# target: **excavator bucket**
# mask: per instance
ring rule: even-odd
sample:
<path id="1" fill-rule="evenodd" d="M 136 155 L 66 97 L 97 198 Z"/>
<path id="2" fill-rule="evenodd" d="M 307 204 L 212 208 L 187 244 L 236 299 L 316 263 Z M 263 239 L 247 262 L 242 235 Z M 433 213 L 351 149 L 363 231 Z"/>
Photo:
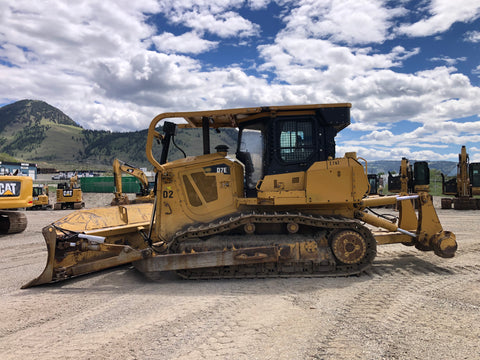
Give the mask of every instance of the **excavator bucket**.
<path id="1" fill-rule="evenodd" d="M 80 210 L 74 212 L 45 227 L 42 231 L 48 250 L 47 264 L 41 275 L 23 286 L 22 288 L 63 280 L 67 278 L 89 273 L 139 260 L 148 255 L 150 250 L 146 250 L 148 246 L 144 240 L 145 233 L 149 230 L 153 204 L 137 204 L 131 205 Z"/>

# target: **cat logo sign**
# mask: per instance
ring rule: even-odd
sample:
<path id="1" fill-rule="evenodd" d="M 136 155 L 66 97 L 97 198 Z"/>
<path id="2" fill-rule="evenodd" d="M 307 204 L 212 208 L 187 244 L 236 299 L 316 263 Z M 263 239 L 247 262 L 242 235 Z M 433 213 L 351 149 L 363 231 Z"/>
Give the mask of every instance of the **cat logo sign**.
<path id="1" fill-rule="evenodd" d="M 19 196 L 20 192 L 20 182 L 0 182 L 0 197 L 6 197 Z"/>

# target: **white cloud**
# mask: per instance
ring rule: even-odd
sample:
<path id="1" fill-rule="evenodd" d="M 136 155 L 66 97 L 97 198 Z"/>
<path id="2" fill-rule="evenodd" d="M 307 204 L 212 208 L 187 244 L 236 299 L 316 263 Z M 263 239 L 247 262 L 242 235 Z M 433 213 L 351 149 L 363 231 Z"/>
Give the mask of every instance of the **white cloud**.
<path id="1" fill-rule="evenodd" d="M 286 32 L 291 32 L 304 37 L 310 37 L 328 39 L 334 42 L 341 42 L 351 44 L 363 44 L 383 42 L 387 39 L 389 33 L 389 29 L 393 24 L 393 19 L 406 11 L 402 8 L 389 8 L 385 7 L 385 1 L 379 0 L 329 0 L 320 2 L 315 0 L 304 0 L 299 2 L 299 6 L 283 19 L 287 22 Z"/>
<path id="2" fill-rule="evenodd" d="M 357 155 L 370 161 L 379 160 L 398 160 L 404 157 L 411 160 L 431 160 L 429 161 L 438 160 L 453 160 L 458 159 L 458 154 L 453 153 L 443 154 L 430 150 L 425 150 L 413 151 L 407 146 L 398 146 L 390 148 L 388 147 L 377 147 L 379 146 L 364 144 L 366 145 L 352 143 L 350 144 L 337 146 L 336 152 L 337 156 L 343 156 L 344 153 L 354 151 L 358 154 Z"/>
<path id="3" fill-rule="evenodd" d="M 177 36 L 169 32 L 165 32 L 157 36 L 152 37 L 152 40 L 155 45 L 156 49 L 162 52 L 170 52 L 188 54 L 199 54 L 210 50 L 218 46 L 218 42 L 210 41 L 203 39 L 196 33 L 190 32 Z"/>
<path id="4" fill-rule="evenodd" d="M 351 123 L 348 128 L 353 131 L 380 131 L 385 129 L 385 126 L 381 126 L 376 123 L 364 123 L 358 122 L 354 121 L 356 122 Z"/>
<path id="5" fill-rule="evenodd" d="M 395 137 L 394 136 L 392 132 L 388 130 L 380 130 L 382 131 L 375 130 L 369 134 L 361 137 L 360 140 L 362 140 L 375 141 L 376 143 L 380 142 L 384 142 L 386 146 L 387 145 L 390 144 L 391 139 Z"/>
<path id="6" fill-rule="evenodd" d="M 465 34 L 464 41 L 478 43 L 480 42 L 480 31 L 469 31 Z"/>
<path id="7" fill-rule="evenodd" d="M 432 61 L 438 61 L 445 62 L 447 66 L 452 66 L 458 63 L 459 62 L 464 62 L 468 59 L 465 57 L 452 58 L 447 56 L 446 56 L 443 56 L 439 57 L 434 57 L 429 60 Z"/>
<path id="8" fill-rule="evenodd" d="M 249 7 L 255 10 L 266 8 L 271 1 L 272 0 L 248 0 L 247 2 Z"/>
<path id="9" fill-rule="evenodd" d="M 258 36 L 260 29 L 259 25 L 253 23 L 232 10 L 242 7 L 244 0 L 165 0 L 160 3 L 161 10 L 165 15 L 169 22 L 189 27 L 197 32 L 208 32 L 223 38 L 232 37 L 236 36 L 241 37 Z"/>
<path id="10" fill-rule="evenodd" d="M 230 11 L 220 14 L 214 14 L 207 12 L 200 12 L 192 11 L 185 14 L 177 20 L 187 26 L 198 31 L 206 31 L 224 38 L 237 36 L 242 37 L 256 36 L 259 35 L 259 26 L 240 16 L 237 13 Z"/>
<path id="11" fill-rule="evenodd" d="M 412 24 L 404 24 L 399 26 L 397 30 L 399 34 L 405 34 L 411 36 L 428 36 L 438 34 L 447 30 L 456 22 L 470 22 L 480 18 L 480 4 L 478 0 L 459 0 L 455 1 L 447 0 L 432 0 L 427 8 L 428 14 L 421 20 Z"/>
<path id="12" fill-rule="evenodd" d="M 480 97 L 480 88 L 472 85 L 468 77 L 457 72 L 456 68 L 442 66 L 414 73 L 395 72 L 396 67 L 400 69 L 405 60 L 419 54 L 419 49 L 405 49 L 399 45 L 387 53 L 379 54 L 368 48 L 359 49 L 336 45 L 326 40 L 306 38 L 287 32 L 281 32 L 273 43 L 258 48 L 265 61 L 258 69 L 273 72 L 279 81 L 306 87 L 314 87 L 317 93 L 310 101 L 347 101 L 353 103 L 352 113 L 358 123 L 389 123 L 404 120 L 409 120 L 421 123 L 427 122 L 433 119 L 440 121 L 467 116 L 480 113 L 480 103 L 474 99 Z"/>
<path id="13" fill-rule="evenodd" d="M 358 50 L 336 45 L 327 40 L 302 38 L 285 32 L 277 36 L 274 44 L 259 46 L 260 53 L 266 63 L 259 68 L 264 69 L 274 69 L 280 79 L 290 83 L 315 82 L 329 78 L 337 83 L 347 78 L 364 74 L 370 70 L 385 69 L 401 65 L 401 61 L 418 53 L 418 49 L 408 51 L 399 46 L 394 48 L 389 54 L 376 54 L 369 48 Z"/>

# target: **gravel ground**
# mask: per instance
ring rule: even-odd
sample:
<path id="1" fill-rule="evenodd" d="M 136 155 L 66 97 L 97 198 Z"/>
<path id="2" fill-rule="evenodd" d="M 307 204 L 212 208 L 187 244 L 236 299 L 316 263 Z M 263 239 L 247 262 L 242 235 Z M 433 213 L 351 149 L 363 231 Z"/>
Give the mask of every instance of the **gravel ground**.
<path id="1" fill-rule="evenodd" d="M 41 232 L 41 228 L 71 211 L 27 211 L 29 225 L 24 233 L 0 237 L 0 359 L 328 359 L 480 359 L 480 235 L 479 212 L 438 209 L 438 213 L 444 228 L 456 234 L 459 247 L 455 259 L 444 259 L 401 245 L 380 246 L 371 271 L 357 277 L 325 278 L 296 278 L 196 281 L 182 280 L 172 273 L 166 273 L 155 281 L 145 278 L 129 265 L 54 284 L 21 290 L 20 286 L 42 273 L 47 254 Z M 105 205 L 111 200 L 111 195 L 85 194 L 86 207 Z"/>

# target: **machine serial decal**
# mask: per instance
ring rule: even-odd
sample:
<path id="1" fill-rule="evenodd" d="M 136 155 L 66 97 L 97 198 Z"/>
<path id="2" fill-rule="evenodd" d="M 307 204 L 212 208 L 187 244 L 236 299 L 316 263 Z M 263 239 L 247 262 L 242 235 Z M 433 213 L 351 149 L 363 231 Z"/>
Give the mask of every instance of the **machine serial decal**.
<path id="1" fill-rule="evenodd" d="M 169 191 L 163 191 L 162 195 L 163 197 L 164 198 L 171 198 L 175 197 L 173 195 L 173 191 L 171 190 L 167 190 Z"/>
<path id="2" fill-rule="evenodd" d="M 206 174 L 207 173 L 217 173 L 230 174 L 230 168 L 228 165 L 224 164 L 217 164 L 219 165 L 215 165 L 203 168 Z"/>

